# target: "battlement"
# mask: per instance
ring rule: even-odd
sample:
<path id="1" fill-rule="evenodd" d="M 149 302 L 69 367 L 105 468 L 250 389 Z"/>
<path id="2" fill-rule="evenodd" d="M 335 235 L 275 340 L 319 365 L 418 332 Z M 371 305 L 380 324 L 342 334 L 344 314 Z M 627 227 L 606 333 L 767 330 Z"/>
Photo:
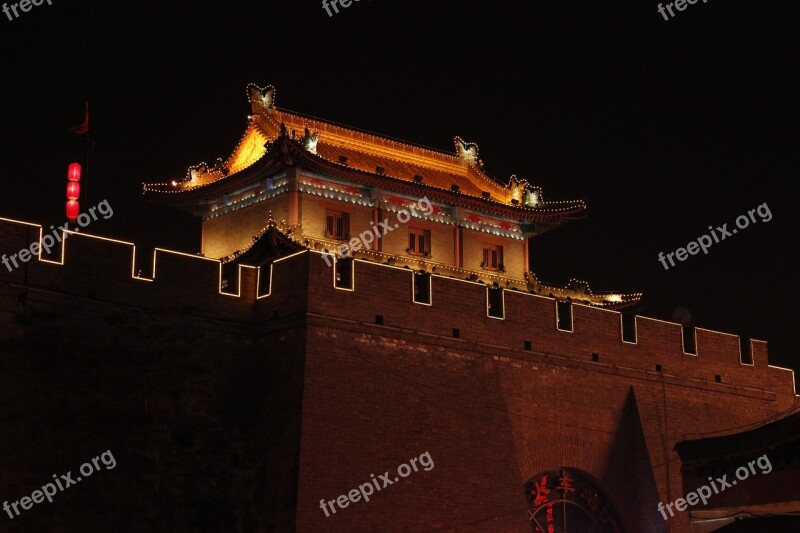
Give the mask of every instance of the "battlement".
<path id="1" fill-rule="evenodd" d="M 333 286 L 335 273 L 312 253 L 309 281 L 309 312 L 341 317 L 344 309 L 348 318 L 367 324 L 379 324 L 389 336 L 391 330 L 431 336 L 471 345 L 475 344 L 517 352 L 543 355 L 551 360 L 568 359 L 589 369 L 593 364 L 599 369 L 607 367 L 657 379 L 688 379 L 723 389 L 736 388 L 773 391 L 793 395 L 795 390 L 793 370 L 768 365 L 767 341 L 752 339 L 744 342 L 745 351 L 749 348 L 750 360 L 742 353 L 740 336 L 701 328 L 690 330 L 694 337 L 684 344 L 684 328 L 679 324 L 641 316 L 631 317 L 635 337 L 626 340 L 623 336 L 624 315 L 619 312 L 580 304 L 565 305 L 551 298 L 514 290 L 492 289 L 481 283 L 433 275 L 426 279 L 429 284 L 429 303 L 414 303 L 413 288 L 415 273 L 408 269 L 356 260 L 352 266 L 352 290 L 337 290 Z"/>
<path id="2" fill-rule="evenodd" d="M 247 266 L 227 268 L 218 260 L 157 247 L 149 254 L 142 253 L 134 243 L 75 231 L 58 231 L 57 243 L 50 251 L 40 250 L 45 228 L 37 224 L 0 218 L 0 258 L 5 258 L 9 266 L 0 263 L 0 285 L 57 293 L 76 298 L 87 298 L 112 304 L 158 309 L 178 309 L 195 315 L 219 320 L 253 322 L 258 320 L 268 299 L 269 307 L 280 306 L 285 314 L 302 312 L 305 308 L 304 271 L 285 262 L 288 258 L 278 260 L 264 269 Z M 272 298 L 272 280 L 276 275 L 285 282 L 290 282 L 292 288 Z M 27 263 L 16 257 L 17 269 L 9 258 L 21 250 L 31 250 L 32 243 L 36 252 Z"/>
<path id="3" fill-rule="evenodd" d="M 12 270 L 0 264 L 0 296 L 11 297 L 14 287 L 145 308 L 174 308 L 212 319 L 258 324 L 278 315 L 303 313 L 348 321 L 382 336 L 405 335 L 442 344 L 479 346 L 496 356 L 538 357 L 555 362 L 624 373 L 649 379 L 691 380 L 700 385 L 765 399 L 794 394 L 794 371 L 769 365 L 766 341 L 752 339 L 742 344 L 739 336 L 700 328 L 687 330 L 678 324 L 636 315 L 627 329 L 622 313 L 579 304 L 565 304 L 554 299 L 515 290 L 489 288 L 484 284 L 436 275 L 419 275 L 406 268 L 359 260 L 342 260 L 329 267 L 317 251 L 305 251 L 279 259 L 266 267 L 226 266 L 219 260 L 158 248 L 147 258 L 132 243 L 68 230 L 60 235 L 62 243 Z M 0 218 L 0 255 L 9 256 L 42 241 L 43 229 L 40 225 Z M 424 287 L 415 293 L 415 285 Z"/>

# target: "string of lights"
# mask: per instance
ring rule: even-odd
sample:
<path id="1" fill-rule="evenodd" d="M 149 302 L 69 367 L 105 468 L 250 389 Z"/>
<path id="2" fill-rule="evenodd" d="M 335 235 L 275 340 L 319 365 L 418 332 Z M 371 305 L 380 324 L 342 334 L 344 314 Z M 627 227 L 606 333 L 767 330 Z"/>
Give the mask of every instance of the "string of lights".
<path id="1" fill-rule="evenodd" d="M 317 155 L 317 141 L 325 143 L 338 138 L 339 143 L 351 144 L 355 141 L 358 149 L 367 152 L 378 152 L 381 157 L 403 163 L 428 163 L 433 168 L 445 164 L 445 170 L 457 177 L 473 180 L 473 173 L 477 179 L 476 186 L 480 183 L 498 191 L 498 195 L 503 201 L 493 199 L 492 195 L 483 198 L 487 201 L 512 205 L 518 209 L 552 214 L 579 212 L 587 208 L 583 200 L 572 201 L 568 200 L 545 202 L 541 193 L 541 188 L 532 186 L 525 180 L 518 180 L 514 174 L 505 186 L 483 172 L 483 163 L 478 157 L 478 146 L 474 143 L 468 143 L 455 136 L 456 155 L 425 148 L 321 121 L 278 109 L 274 104 L 276 92 L 274 86 L 260 87 L 250 82 L 245 89 L 253 114 L 248 117 L 248 126 L 230 156 L 224 162 L 219 158 L 214 168 L 203 162 L 188 168 L 186 177 L 180 181 L 144 184 L 145 191 L 162 192 L 179 192 L 188 191 L 233 175 L 253 165 L 267 153 L 265 145 L 286 129 L 285 123 L 302 126 L 307 135 L 317 136 L 313 144 L 314 148 L 306 150 L 330 164 L 346 168 L 352 168 L 342 162 Z M 179 191 L 161 190 L 165 187 L 182 185 Z M 247 156 L 241 153 L 246 141 L 250 144 Z M 428 184 L 435 189 L 452 193 L 451 189 Z M 519 201 L 527 194 L 536 200 L 531 202 Z M 412 177 L 386 176 L 410 182 Z M 380 150 L 379 147 L 390 147 L 390 151 Z M 270 126 L 265 128 L 261 121 L 265 121 Z M 327 140 L 320 133 L 332 138 Z M 360 136 L 360 141 L 356 141 L 355 136 Z"/>

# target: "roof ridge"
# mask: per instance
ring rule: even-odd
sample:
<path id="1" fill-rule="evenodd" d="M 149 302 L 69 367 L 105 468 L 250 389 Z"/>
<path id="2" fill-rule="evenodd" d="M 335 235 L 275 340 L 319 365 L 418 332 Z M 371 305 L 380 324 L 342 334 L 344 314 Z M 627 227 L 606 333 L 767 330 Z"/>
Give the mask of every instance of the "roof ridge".
<path id="1" fill-rule="evenodd" d="M 414 148 L 425 150 L 433 153 L 459 161 L 461 160 L 456 153 L 448 152 L 442 149 L 436 148 L 394 137 L 384 134 L 319 117 L 276 106 L 273 106 L 275 110 L 283 114 L 293 115 L 302 119 L 307 119 L 333 126 L 340 129 L 348 130 L 364 134 L 383 140 L 389 141 Z"/>
<path id="2" fill-rule="evenodd" d="M 444 171 L 461 177 L 470 181 L 478 188 L 489 186 L 504 190 L 511 190 L 507 181 L 497 179 L 482 168 L 477 167 L 460 156 L 457 149 L 452 154 L 367 131 L 280 108 L 274 107 L 275 114 L 263 112 L 263 116 L 274 123 L 283 122 L 287 119 L 299 121 L 306 127 L 313 127 L 326 138 L 327 144 L 332 145 L 343 143 L 342 146 L 365 154 L 376 155 L 376 149 L 380 149 L 380 157 L 401 163 L 409 163 L 412 157 L 416 165 L 436 171 Z M 458 143 L 461 139 L 457 136 L 453 139 Z M 357 138 L 353 133 L 360 135 L 361 139 Z"/>

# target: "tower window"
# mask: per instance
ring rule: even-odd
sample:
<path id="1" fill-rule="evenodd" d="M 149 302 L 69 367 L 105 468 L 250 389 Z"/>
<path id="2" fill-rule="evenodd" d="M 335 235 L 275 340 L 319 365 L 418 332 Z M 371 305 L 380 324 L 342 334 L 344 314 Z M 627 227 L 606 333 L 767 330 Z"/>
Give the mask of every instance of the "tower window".
<path id="1" fill-rule="evenodd" d="M 349 240 L 349 213 L 328 210 L 326 213 L 326 224 L 325 237 L 341 240 Z"/>
<path id="2" fill-rule="evenodd" d="M 409 254 L 424 256 L 429 256 L 431 253 L 431 232 L 428 230 L 409 228 L 409 245 L 407 250 Z"/>
<path id="3" fill-rule="evenodd" d="M 504 271 L 505 270 L 503 262 L 503 246 L 487 245 L 483 246 L 483 255 L 481 265 L 482 268 L 490 270 Z"/>

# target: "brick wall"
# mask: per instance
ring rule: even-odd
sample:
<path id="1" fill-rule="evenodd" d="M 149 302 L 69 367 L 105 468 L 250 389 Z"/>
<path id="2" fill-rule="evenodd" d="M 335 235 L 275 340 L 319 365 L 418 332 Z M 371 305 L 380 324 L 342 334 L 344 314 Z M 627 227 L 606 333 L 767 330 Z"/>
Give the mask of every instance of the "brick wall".
<path id="1" fill-rule="evenodd" d="M 157 251 L 155 280 L 132 279 L 133 245 L 76 234 L 67 239 L 63 265 L 34 261 L 11 273 L 4 267 L 0 270 L 0 407 L 5 425 L 0 443 L 0 492 L 3 500 L 16 501 L 51 481 L 54 474 L 76 473 L 81 464 L 110 449 L 118 466 L 98 472 L 12 520 L 3 512 L 2 531 L 63 531 L 194 530 L 293 531 L 298 480 L 300 425 L 306 340 L 307 268 L 281 260 L 261 273 L 263 298 L 256 299 L 259 271 L 242 268 L 240 298 L 219 293 L 219 262 L 167 251 Z M 0 254 L 13 254 L 38 236 L 38 228 L 0 221 Z"/>
<path id="2" fill-rule="evenodd" d="M 334 290 L 332 272 L 318 253 L 303 252 L 262 269 L 242 268 L 221 295 L 219 262 L 169 251 L 156 250 L 155 273 L 143 271 L 144 280 L 131 277 L 135 264 L 147 264 L 152 258 L 133 259 L 134 245 L 73 234 L 66 243 L 63 266 L 34 260 L 15 272 L 0 269 L 0 354 L 18 354 L 2 371 L 7 385 L 22 394 L 51 367 L 63 373 L 66 363 L 25 367 L 24 361 L 59 342 L 71 350 L 89 349 L 102 337 L 106 352 L 122 355 L 142 340 L 165 361 L 180 352 L 184 365 L 173 374 L 177 391 L 185 373 L 205 383 L 215 372 L 194 374 L 192 368 L 206 360 L 225 362 L 225 353 L 241 354 L 239 372 L 263 401 L 244 456 L 259 452 L 266 462 L 246 467 L 243 476 L 256 467 L 256 480 L 239 481 L 236 489 L 254 495 L 257 501 L 226 499 L 219 516 L 241 516 L 267 530 L 297 531 L 424 530 L 453 526 L 453 531 L 530 531 L 523 486 L 535 473 L 564 466 L 580 470 L 606 493 L 630 531 L 662 532 L 664 525 L 655 504 L 682 496 L 680 466 L 673 444 L 706 432 L 726 432 L 786 410 L 795 399 L 792 372 L 767 366 L 766 342 L 753 341 L 753 365 L 741 365 L 737 336 L 697 329 L 697 356 L 684 353 L 679 325 L 638 316 L 636 343 L 622 343 L 619 313 L 574 304 L 573 332 L 556 329 L 556 306 L 553 299 L 504 290 L 504 320 L 488 318 L 485 285 L 433 276 L 431 306 L 411 302 L 411 270 L 356 260 L 354 291 Z M 427 451 L 435 463 L 433 470 L 417 472 L 328 518 L 319 507 L 320 499 L 331 500 Z M 41 435 L 35 452 L 11 453 L 35 427 L 53 423 L 44 407 L 38 419 L 16 414 L 3 453 L 28 468 L 49 452 Z M 0 220 L 0 253 L 13 253 L 38 237 L 37 227 Z M 118 365 L 104 365 L 79 394 L 104 399 L 115 392 L 101 388 Z M 27 485 L 45 475 L 36 469 L 20 486 L 7 481 L 23 474 L 8 463 L 3 494 L 24 496 Z M 19 339 L 39 338 L 51 319 L 76 332 L 38 346 Z M 213 451 L 223 454 L 245 442 L 243 433 L 219 448 L 204 440 L 204 460 L 216 465 Z M 166 410 L 160 420 L 168 429 L 204 406 L 191 404 L 191 410 Z M 161 464 L 161 476 L 185 476 L 195 460 L 187 456 L 184 463 Z M 209 397 L 224 397 L 238 389 L 234 380 L 210 388 Z M 122 500 L 105 499 L 106 507 L 125 517 L 134 512 Z M 146 484 L 140 505 L 158 507 L 159 495 Z M 206 473 L 202 483 L 227 483 L 228 471 Z M 184 520 L 194 523 L 198 509 L 180 499 Z M 684 515 L 670 520 L 671 532 L 689 531 Z M 140 431 L 142 422 L 123 411 L 115 416 L 129 417 L 125 431 Z M 140 473 L 118 471 L 119 483 L 134 483 Z M 83 526 L 91 525 L 89 510 L 77 512 Z M 34 387 L 48 403 L 61 398 Z M 149 399 L 148 393 L 134 389 L 132 399 Z M 170 395 L 170 381 L 164 381 L 159 394 Z M 37 329 L 25 321 L 38 312 Z M 181 439 L 166 429 L 165 442 Z M 77 368 L 93 373 L 91 360 Z M 74 457 L 84 452 L 75 439 Z M 69 513 L 53 503 L 52 512 Z M 180 497 L 176 488 L 166 503 Z M 151 447 L 149 439 L 134 441 Z"/>
<path id="3" fill-rule="evenodd" d="M 707 330 L 697 330 L 697 356 L 683 353 L 680 326 L 638 316 L 636 344 L 621 342 L 620 313 L 574 305 L 573 332 L 557 331 L 554 300 L 510 291 L 505 292 L 505 320 L 486 318 L 486 286 L 434 276 L 431 307 L 410 302 L 411 271 L 356 261 L 354 292 L 332 289 L 328 267 L 312 253 L 309 283 L 309 346 L 306 372 L 298 524 L 301 530 L 347 531 L 404 528 L 415 531 L 460 525 L 455 531 L 530 531 L 522 486 L 539 471 L 562 467 L 579 469 L 596 481 L 612 501 L 630 531 L 662 532 L 665 525 L 655 506 L 682 496 L 680 463 L 673 444 L 693 434 L 724 430 L 757 421 L 789 408 L 794 400 L 792 373 L 767 366 L 765 342 L 754 343 L 754 366 L 741 365 L 737 337 Z M 330 500 L 427 450 L 437 463 L 431 472 L 417 472 L 367 502 L 358 502 L 328 518 L 319 507 L 320 498 Z M 685 514 L 670 521 L 671 532 L 689 531 Z"/>

